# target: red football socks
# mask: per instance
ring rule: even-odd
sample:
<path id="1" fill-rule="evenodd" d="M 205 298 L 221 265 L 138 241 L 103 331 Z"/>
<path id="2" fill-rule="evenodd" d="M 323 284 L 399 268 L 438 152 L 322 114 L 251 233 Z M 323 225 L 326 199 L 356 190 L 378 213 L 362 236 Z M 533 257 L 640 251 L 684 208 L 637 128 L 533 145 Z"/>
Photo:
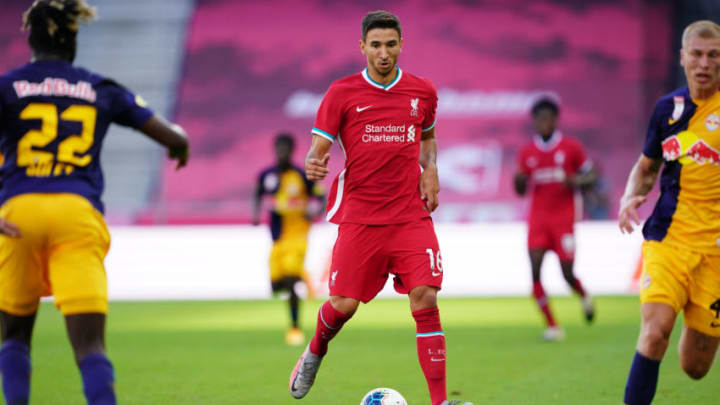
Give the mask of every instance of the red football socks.
<path id="1" fill-rule="evenodd" d="M 412 314 L 416 322 L 417 338 L 417 351 L 420 364 L 427 381 L 431 399 L 432 405 L 438 405 L 447 399 L 446 394 L 446 348 L 444 335 L 441 326 L 439 315 L 439 309 L 436 307 L 415 311 Z"/>
<path id="2" fill-rule="evenodd" d="M 540 282 L 535 282 L 533 285 L 533 294 L 538 305 L 546 320 L 548 326 L 553 327 L 557 325 L 550 310 L 548 300 L 543 287 Z"/>
<path id="3" fill-rule="evenodd" d="M 351 316 L 338 311 L 331 305 L 330 301 L 326 301 L 321 307 L 319 311 L 317 325 L 315 334 L 310 344 L 310 351 L 314 354 L 323 357 L 327 352 L 329 340 L 330 342 L 340 330 L 344 324 Z"/>

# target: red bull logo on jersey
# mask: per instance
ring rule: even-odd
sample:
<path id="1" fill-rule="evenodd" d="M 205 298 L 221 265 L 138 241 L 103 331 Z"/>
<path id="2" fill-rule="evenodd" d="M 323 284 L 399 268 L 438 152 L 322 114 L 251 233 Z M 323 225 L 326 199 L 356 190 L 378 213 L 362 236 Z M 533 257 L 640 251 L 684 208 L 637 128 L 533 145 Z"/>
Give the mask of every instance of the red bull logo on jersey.
<path id="1" fill-rule="evenodd" d="M 677 160 L 682 164 L 687 164 L 693 162 L 700 164 L 708 163 L 713 164 L 720 165 L 720 152 L 698 137 L 690 131 L 684 131 L 676 135 L 671 137 L 662 142 L 663 158 L 667 161 L 672 161 Z"/>
<path id="2" fill-rule="evenodd" d="M 60 78 L 46 78 L 40 83 L 33 83 L 23 80 L 13 82 L 14 89 L 18 98 L 22 98 L 32 96 L 55 96 L 76 98 L 85 100 L 92 103 L 96 102 L 96 93 L 89 82 L 81 81 L 75 84 L 68 83 L 66 79 Z"/>
<path id="3" fill-rule="evenodd" d="M 702 140 L 699 140 L 690 147 L 685 154 L 696 162 L 700 164 L 710 163 L 713 164 L 720 165 L 720 153 L 715 149 L 710 146 Z"/>
<path id="4" fill-rule="evenodd" d="M 682 152 L 682 148 L 679 140 L 677 135 L 676 135 L 669 138 L 662 142 L 663 158 L 667 161 L 672 161 L 676 160 L 680 157 Z"/>
<path id="5" fill-rule="evenodd" d="M 669 124 L 671 125 L 675 123 L 678 119 L 680 119 L 684 111 L 684 97 L 682 96 L 675 96 L 674 99 L 674 109 L 672 115 L 672 116 L 669 120 Z"/>

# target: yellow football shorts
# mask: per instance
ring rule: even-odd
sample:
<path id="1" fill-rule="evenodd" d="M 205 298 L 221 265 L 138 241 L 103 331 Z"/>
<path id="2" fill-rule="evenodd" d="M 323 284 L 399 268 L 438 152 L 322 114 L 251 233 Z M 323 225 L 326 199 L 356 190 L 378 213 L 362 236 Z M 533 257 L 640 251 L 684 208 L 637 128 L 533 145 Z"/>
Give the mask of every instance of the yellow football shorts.
<path id="1" fill-rule="evenodd" d="M 297 277 L 302 278 L 304 274 L 304 266 L 307 244 L 306 238 L 282 238 L 273 243 L 269 261 L 270 271 L 270 277 L 272 282 L 279 281 L 286 277 Z"/>
<path id="2" fill-rule="evenodd" d="M 720 337 L 720 256 L 704 254 L 674 247 L 657 241 L 646 241 L 643 245 L 643 271 L 641 281 L 641 291 L 640 295 L 641 303 L 664 303 L 673 307 L 677 313 L 684 310 L 684 323 L 689 327 L 710 336 Z"/>
<path id="3" fill-rule="evenodd" d="M 6 201 L 0 208 L 0 216 L 17 225 L 22 235 L 18 238 L 0 235 L 0 310 L 19 316 L 29 315 L 37 310 L 40 297 L 54 295 L 56 305 L 64 315 L 84 313 L 107 313 L 107 283 L 104 262 L 110 243 L 110 236 L 102 215 L 83 197 L 73 194 L 23 194 Z"/>

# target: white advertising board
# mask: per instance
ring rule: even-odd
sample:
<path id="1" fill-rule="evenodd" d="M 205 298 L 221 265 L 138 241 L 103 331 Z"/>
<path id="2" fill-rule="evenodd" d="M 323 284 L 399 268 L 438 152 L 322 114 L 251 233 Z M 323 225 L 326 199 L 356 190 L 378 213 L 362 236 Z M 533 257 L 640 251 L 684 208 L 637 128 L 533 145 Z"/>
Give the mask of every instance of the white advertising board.
<path id="1" fill-rule="evenodd" d="M 197 299 L 259 299 L 271 297 L 268 275 L 268 256 L 272 244 L 267 227 L 238 226 L 153 226 L 111 227 L 112 243 L 106 262 L 110 299 L 125 300 Z M 486 223 L 482 224 L 438 224 L 436 230 L 441 247 L 444 278 L 442 296 L 480 296 L 527 295 L 531 292 L 530 269 L 526 249 L 526 225 L 522 223 Z M 626 294 L 634 291 L 633 280 L 640 256 L 642 238 L 637 231 L 631 235 L 621 235 L 615 222 L 585 222 L 577 225 L 576 273 L 589 291 L 595 294 Z M 329 224 L 313 226 L 309 239 L 306 266 L 313 290 L 320 296 L 326 295 L 331 252 L 336 236 L 336 227 Z M 549 252 L 543 266 L 543 283 L 550 294 L 568 294 L 569 290 L 563 279 L 556 256 Z M 397 296 L 389 283 L 379 296 Z"/>

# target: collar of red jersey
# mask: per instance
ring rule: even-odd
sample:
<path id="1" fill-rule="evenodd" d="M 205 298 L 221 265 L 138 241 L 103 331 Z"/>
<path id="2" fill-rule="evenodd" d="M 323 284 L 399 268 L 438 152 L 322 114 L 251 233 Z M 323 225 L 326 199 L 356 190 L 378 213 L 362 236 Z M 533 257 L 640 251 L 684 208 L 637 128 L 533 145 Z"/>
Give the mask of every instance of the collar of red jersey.
<path id="1" fill-rule="evenodd" d="M 384 85 L 374 80 L 370 77 L 369 72 L 367 66 L 362 72 L 362 76 L 368 83 L 374 87 L 388 91 L 393 87 L 399 82 L 401 78 L 403 73 L 399 66 L 396 66 L 397 74 L 394 80 L 388 84 Z"/>
<path id="2" fill-rule="evenodd" d="M 548 151 L 554 149 L 558 145 L 562 138 L 562 134 L 556 130 L 547 141 L 544 141 L 542 137 L 538 134 L 534 135 L 533 139 L 535 144 L 537 148 L 543 151 Z"/>

